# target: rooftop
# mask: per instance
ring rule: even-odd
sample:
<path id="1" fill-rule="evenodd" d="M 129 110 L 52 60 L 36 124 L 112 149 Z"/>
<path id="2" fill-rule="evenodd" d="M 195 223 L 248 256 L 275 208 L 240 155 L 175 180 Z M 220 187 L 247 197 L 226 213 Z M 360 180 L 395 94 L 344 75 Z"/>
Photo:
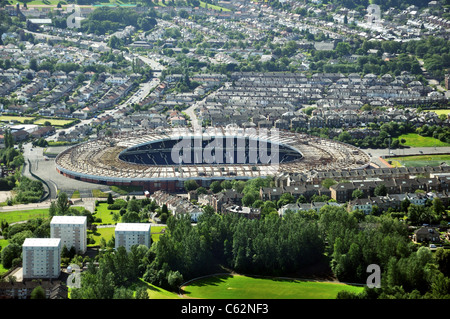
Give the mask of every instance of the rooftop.
<path id="1" fill-rule="evenodd" d="M 151 224 L 147 223 L 117 223 L 115 230 L 116 231 L 150 231 L 151 227 Z"/>
<path id="2" fill-rule="evenodd" d="M 87 220 L 87 217 L 85 216 L 54 216 L 51 221 L 51 224 L 85 224 Z"/>
<path id="3" fill-rule="evenodd" d="M 23 247 L 57 247 L 60 245 L 61 239 L 59 238 L 26 238 L 23 244 Z"/>

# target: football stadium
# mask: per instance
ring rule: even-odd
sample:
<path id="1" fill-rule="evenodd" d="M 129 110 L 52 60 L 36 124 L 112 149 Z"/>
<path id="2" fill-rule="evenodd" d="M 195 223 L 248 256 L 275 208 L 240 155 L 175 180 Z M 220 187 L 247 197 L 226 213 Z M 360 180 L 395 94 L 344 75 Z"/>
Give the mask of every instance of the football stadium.
<path id="1" fill-rule="evenodd" d="M 87 182 L 109 185 L 130 186 L 142 186 L 144 190 L 151 192 L 162 189 L 171 192 L 184 191 L 184 180 L 195 180 L 199 185 L 207 187 L 212 181 L 219 180 L 249 179 L 259 177 L 273 176 L 280 173 L 300 173 L 314 170 L 318 171 L 360 169 L 367 167 L 370 162 L 369 156 L 360 149 L 344 143 L 293 132 L 273 129 L 247 129 L 234 127 L 204 128 L 198 132 L 185 128 L 172 128 L 123 132 L 105 136 L 70 147 L 58 155 L 55 162 L 57 171 L 67 177 Z"/>

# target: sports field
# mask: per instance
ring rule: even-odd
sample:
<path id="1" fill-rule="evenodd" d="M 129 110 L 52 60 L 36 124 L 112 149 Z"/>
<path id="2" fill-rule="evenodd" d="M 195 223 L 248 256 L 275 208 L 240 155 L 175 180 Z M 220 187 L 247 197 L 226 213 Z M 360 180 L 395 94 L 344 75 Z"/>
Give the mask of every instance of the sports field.
<path id="1" fill-rule="evenodd" d="M 197 280 L 183 287 L 184 295 L 189 298 L 214 299 L 335 299 L 339 291 L 345 290 L 358 293 L 363 291 L 364 286 L 355 286 L 338 283 L 326 282 L 306 281 L 283 279 L 278 279 L 262 278 L 242 276 L 220 275 Z"/>
<path id="2" fill-rule="evenodd" d="M 434 166 L 438 166 L 444 162 L 450 165 L 450 155 L 422 155 L 418 156 L 412 156 L 396 157 L 390 158 L 394 167 L 398 167 L 402 166 L 407 167 L 413 167 Z"/>
<path id="3" fill-rule="evenodd" d="M 32 117 L 28 117 L 14 116 L 9 116 L 3 115 L 1 116 L 0 117 L 0 121 L 5 122 L 11 122 L 11 121 L 15 122 L 24 123 L 25 120 L 32 121 L 36 118 Z"/>

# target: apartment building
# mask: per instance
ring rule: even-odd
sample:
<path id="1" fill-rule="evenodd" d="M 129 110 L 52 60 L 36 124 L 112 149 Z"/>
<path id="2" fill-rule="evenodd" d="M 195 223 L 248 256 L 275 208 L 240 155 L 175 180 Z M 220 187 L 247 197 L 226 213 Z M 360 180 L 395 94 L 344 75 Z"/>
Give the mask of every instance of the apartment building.
<path id="1" fill-rule="evenodd" d="M 130 251 L 133 245 L 144 245 L 150 248 L 151 240 L 151 235 L 150 233 L 151 229 L 151 225 L 148 223 L 117 223 L 115 230 L 115 247 L 116 249 L 121 246 L 125 247 L 127 251 Z"/>
<path id="2" fill-rule="evenodd" d="M 58 278 L 60 274 L 61 252 L 61 238 L 26 238 L 22 246 L 23 264 L 23 279 L 34 279 L 38 278 L 53 279 Z"/>
<path id="3" fill-rule="evenodd" d="M 50 224 L 50 233 L 52 238 L 61 238 L 61 247 L 66 246 L 68 250 L 74 247 L 77 253 L 85 253 L 87 249 L 87 216 L 54 216 Z"/>

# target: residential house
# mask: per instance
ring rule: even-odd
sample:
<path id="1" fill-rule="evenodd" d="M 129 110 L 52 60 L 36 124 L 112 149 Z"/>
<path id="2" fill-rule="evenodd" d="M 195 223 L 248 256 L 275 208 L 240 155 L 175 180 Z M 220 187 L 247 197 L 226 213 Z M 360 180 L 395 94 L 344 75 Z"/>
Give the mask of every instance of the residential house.
<path id="1" fill-rule="evenodd" d="M 417 243 L 426 242 L 430 242 L 435 243 L 440 242 L 440 234 L 438 230 L 438 229 L 431 227 L 421 227 L 415 231 L 414 230 L 413 241 Z"/>

